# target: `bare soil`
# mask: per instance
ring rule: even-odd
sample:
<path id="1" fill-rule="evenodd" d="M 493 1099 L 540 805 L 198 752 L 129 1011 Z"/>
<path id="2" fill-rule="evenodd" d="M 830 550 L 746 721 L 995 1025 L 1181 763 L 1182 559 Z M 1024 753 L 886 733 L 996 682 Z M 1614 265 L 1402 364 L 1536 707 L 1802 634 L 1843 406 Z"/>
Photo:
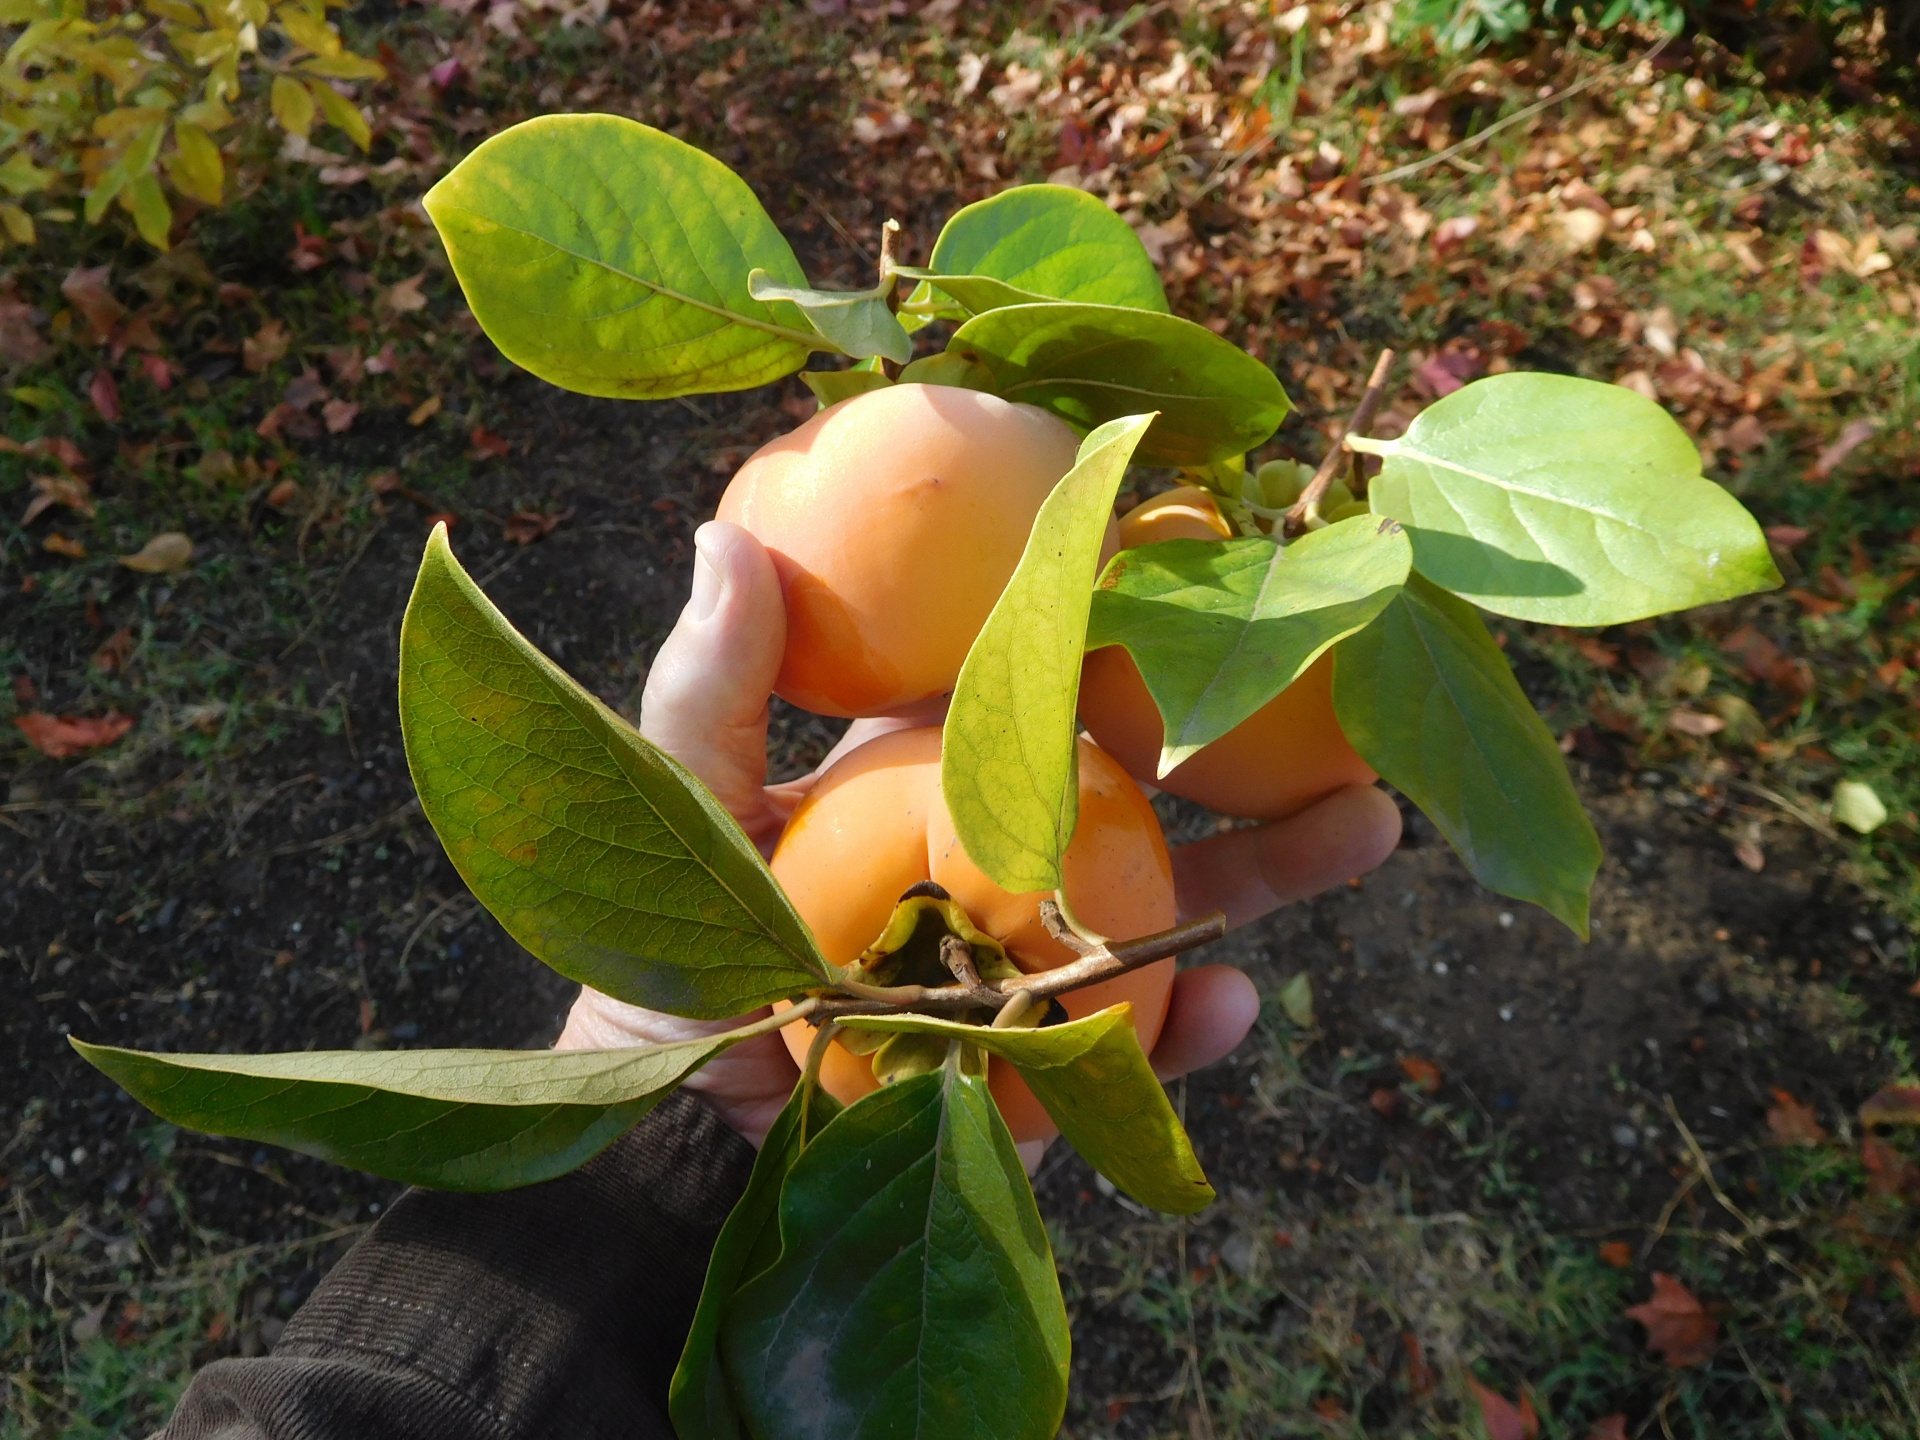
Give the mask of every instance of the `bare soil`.
<path id="1" fill-rule="evenodd" d="M 118 771 L 42 760 L 11 776 L 0 831 L 0 1173 L 43 1212 L 140 1206 L 159 1235 L 211 1228 L 243 1242 L 275 1241 L 378 1212 L 395 1188 L 297 1155 L 183 1135 L 162 1167 L 151 1118 L 77 1059 L 66 1036 L 162 1050 L 546 1044 L 573 990 L 526 955 L 467 896 L 412 802 L 393 704 L 397 628 L 426 531 L 425 508 L 396 497 L 383 519 L 303 560 L 298 522 L 275 518 L 204 541 L 196 573 L 172 584 L 128 577 L 100 603 L 96 627 L 74 626 L 9 595 L 0 610 L 46 687 L 79 670 L 107 630 L 145 621 L 180 653 L 239 660 L 249 693 L 294 698 L 268 729 L 198 762 L 156 743 Z M 1400 1085 L 1402 1057 L 1429 1059 L 1444 1076 L 1443 1096 L 1504 1138 L 1506 1161 L 1561 1226 L 1598 1231 L 1647 1221 L 1674 1189 L 1670 1102 L 1703 1145 L 1754 1133 L 1779 1086 L 1831 1113 L 1853 1108 L 1887 1070 L 1874 1019 L 1905 1000 L 1900 933 L 1844 886 L 1820 837 L 1771 813 L 1765 871 L 1740 866 L 1718 815 L 1664 776 L 1575 761 L 1608 852 L 1586 945 L 1543 914 L 1479 890 L 1425 821 L 1411 815 L 1404 847 L 1377 875 L 1251 926 L 1198 957 L 1243 963 L 1270 993 L 1297 972 L 1311 976 L 1318 1014 L 1301 1063 L 1342 1106 L 1293 1109 L 1260 1102 L 1258 1064 L 1226 1065 L 1191 1081 L 1185 1101 L 1199 1151 L 1224 1196 L 1311 1192 L 1333 1207 L 1357 1184 L 1396 1181 L 1419 1207 L 1460 1205 L 1477 1180 L 1444 1143 L 1373 1094 Z M 776 395 L 648 405 L 589 401 L 509 378 L 502 393 L 520 449 L 452 496 L 455 549 L 512 621 L 610 704 L 632 716 L 649 661 L 687 589 L 691 533 L 744 451 L 792 422 Z M 1137 1353 L 1138 1323 L 1089 1299 L 1079 1307 L 1081 1405 L 1151 1387 L 1175 1359 Z M 1042 1205 L 1068 1233 L 1126 1222 L 1079 1162 L 1062 1154 L 1042 1172 Z M 407 475 L 431 470 L 430 443 L 392 419 L 367 424 L 323 460 L 348 477 L 399 461 Z M 831 724 L 782 708 L 774 737 L 781 770 L 804 769 L 832 742 Z M 502 540 L 501 517 L 527 506 L 566 514 L 550 536 L 525 547 Z M 288 1270 L 270 1308 L 284 1315 L 324 1268 L 318 1260 Z M 1223 1243 L 1204 1217 L 1191 1232 L 1197 1256 Z M 1186 808 L 1167 808 L 1177 831 L 1210 823 Z"/>

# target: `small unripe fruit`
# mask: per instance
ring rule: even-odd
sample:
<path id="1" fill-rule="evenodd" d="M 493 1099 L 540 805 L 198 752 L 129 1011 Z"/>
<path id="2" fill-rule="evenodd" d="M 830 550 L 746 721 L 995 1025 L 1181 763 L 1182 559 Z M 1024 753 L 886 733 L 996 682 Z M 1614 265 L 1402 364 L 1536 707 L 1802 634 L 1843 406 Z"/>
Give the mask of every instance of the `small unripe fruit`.
<path id="1" fill-rule="evenodd" d="M 770 866 L 831 962 L 849 965 L 880 935 L 904 890 L 929 879 L 944 887 L 979 929 L 1004 945 L 1015 964 L 1029 973 L 1058 967 L 1076 957 L 1045 931 L 1038 909 L 1046 895 L 1006 893 L 974 865 L 959 841 L 940 789 L 940 730 L 930 727 L 891 732 L 852 750 L 824 775 L 789 819 Z M 1119 940 L 1161 931 L 1176 922 L 1171 862 L 1152 806 L 1117 762 L 1083 739 L 1079 747 L 1079 821 L 1063 862 L 1067 900 L 1084 924 Z M 1165 1016 L 1175 964 L 1167 959 L 1059 998 L 1075 1019 L 1127 1000 L 1142 1047 L 1152 1050 Z M 1016 1140 L 1040 1139 L 1055 1133 L 1051 1121 L 1010 1066 L 996 1059 L 990 1066 L 991 1089 Z M 869 1058 L 851 1053 L 835 1041 L 824 1058 L 820 1079 L 827 1090 L 846 1104 L 877 1087 Z M 802 1021 L 781 1032 L 797 1063 L 803 1063 L 816 1029 Z"/>
<path id="2" fill-rule="evenodd" d="M 761 540 L 772 556 L 785 596 L 789 631 L 775 691 L 790 702 L 820 714 L 854 717 L 894 713 L 951 690 L 968 650 L 1016 567 L 1039 508 L 1075 459 L 1079 441 L 1068 425 L 1044 411 L 969 389 L 900 383 L 839 402 L 756 452 L 739 470 L 719 503 L 717 518 L 740 524 Z"/>
<path id="3" fill-rule="evenodd" d="M 1338 723 L 1332 700 L 1333 656 L 1325 653 L 1268 704 L 1162 777 L 1155 776 L 1164 739 L 1163 722 L 1131 653 L 1117 644 L 1088 653 L 1084 661 L 1078 714 L 1095 741 L 1140 780 L 1228 815 L 1268 820 L 1289 817 L 1342 787 L 1374 783 L 1378 776 L 1350 746 Z M 1126 549 L 1177 539 L 1223 539 L 1230 530 L 1204 491 L 1183 487 L 1138 506 L 1120 520 L 1120 541 Z"/>

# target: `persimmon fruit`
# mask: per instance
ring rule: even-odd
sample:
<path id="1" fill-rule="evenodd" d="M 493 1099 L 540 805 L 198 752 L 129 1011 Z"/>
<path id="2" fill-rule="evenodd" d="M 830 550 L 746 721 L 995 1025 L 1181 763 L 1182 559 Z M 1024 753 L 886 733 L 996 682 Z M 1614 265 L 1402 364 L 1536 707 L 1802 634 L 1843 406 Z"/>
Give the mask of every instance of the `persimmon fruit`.
<path id="1" fill-rule="evenodd" d="M 1333 654 L 1324 654 L 1262 708 L 1162 777 L 1155 776 L 1164 739 L 1163 721 L 1130 652 L 1117 644 L 1088 653 L 1082 666 L 1079 717 L 1094 740 L 1139 780 L 1228 815 L 1266 820 L 1290 817 L 1340 788 L 1374 783 L 1378 775 L 1351 747 L 1338 722 L 1332 699 Z M 1143 502 L 1120 519 L 1120 543 L 1127 549 L 1178 539 L 1216 540 L 1234 533 L 1204 490 L 1183 487 Z"/>
<path id="2" fill-rule="evenodd" d="M 1045 411 L 972 390 L 925 384 L 896 384 L 841 401 L 755 452 L 736 473 L 718 507 L 717 518 L 741 524 L 768 548 L 783 586 L 788 636 L 775 689 L 785 700 L 815 713 L 846 717 L 889 715 L 952 690 L 966 654 L 1016 567 L 1040 505 L 1074 463 L 1079 440 L 1065 423 Z"/>
<path id="3" fill-rule="evenodd" d="M 940 781 L 941 732 L 926 726 L 885 734 L 850 751 L 825 774 L 791 815 L 771 860 L 772 871 L 834 964 L 849 965 L 880 935 L 905 890 L 928 879 L 943 887 L 978 929 L 1004 945 L 1015 965 L 1030 973 L 1054 968 L 1076 957 L 1046 931 L 1038 909 L 1046 894 L 1011 894 L 992 882 L 965 854 L 942 796 Z M 1079 820 L 1063 861 L 1066 897 L 1081 922 L 1101 933 L 1125 940 L 1165 929 L 1176 921 L 1171 862 L 1157 818 L 1143 793 L 1117 762 L 1083 738 L 1079 750 Z M 1175 965 L 1170 958 L 1059 997 L 1073 1019 L 1128 1000 L 1142 1047 L 1150 1051 L 1164 1022 Z M 1012 1068 L 996 1058 L 990 1063 L 989 1085 L 1016 1140 L 1045 1139 L 1056 1132 L 1051 1120 Z M 850 1052 L 836 1039 L 823 1058 L 820 1081 L 836 1099 L 848 1104 L 878 1087 L 868 1057 Z M 797 1063 L 803 1063 L 816 1030 L 802 1020 L 781 1031 Z"/>

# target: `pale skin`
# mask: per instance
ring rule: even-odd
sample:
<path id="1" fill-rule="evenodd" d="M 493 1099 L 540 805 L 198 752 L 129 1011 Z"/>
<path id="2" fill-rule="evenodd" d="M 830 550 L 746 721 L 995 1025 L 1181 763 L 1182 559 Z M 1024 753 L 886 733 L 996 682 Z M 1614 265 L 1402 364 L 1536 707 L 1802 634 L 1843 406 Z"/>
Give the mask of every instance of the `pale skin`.
<path id="1" fill-rule="evenodd" d="M 640 731 L 705 783 L 764 853 L 770 852 L 786 819 L 827 766 L 849 749 L 888 730 L 937 721 L 944 700 L 907 715 L 855 722 L 816 772 L 795 781 L 766 784 L 769 702 L 785 642 L 785 610 L 778 579 L 764 547 L 743 528 L 715 520 L 698 530 L 691 597 L 653 664 L 643 692 Z M 1363 874 L 1383 862 L 1398 844 L 1401 817 L 1392 799 L 1376 788 L 1351 786 L 1286 820 L 1217 835 L 1172 851 L 1180 920 L 1222 911 L 1234 927 Z M 1175 980 L 1165 1024 L 1151 1059 L 1161 1078 L 1170 1080 L 1223 1058 L 1241 1043 L 1257 1017 L 1260 1000 L 1253 984 L 1238 968 L 1215 964 L 1183 969 Z M 777 1033 L 743 1042 L 706 1065 L 686 1083 L 757 1147 L 791 1091 L 799 1073 Z M 585 988 L 573 1006 L 556 1048 L 613 1048 L 682 1039 L 731 1028 L 757 1016 L 717 1022 L 695 1021 L 645 1010 Z M 1022 1147 L 1030 1166 L 1037 1161 L 1041 1141 Z"/>

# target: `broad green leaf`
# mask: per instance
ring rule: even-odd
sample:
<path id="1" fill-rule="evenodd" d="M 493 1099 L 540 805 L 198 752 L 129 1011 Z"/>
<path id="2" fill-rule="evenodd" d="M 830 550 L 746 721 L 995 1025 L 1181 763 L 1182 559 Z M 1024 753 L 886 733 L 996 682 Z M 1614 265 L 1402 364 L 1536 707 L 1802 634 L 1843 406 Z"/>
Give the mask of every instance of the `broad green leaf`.
<path id="1" fill-rule="evenodd" d="M 720 1332 L 737 1290 L 779 1259 L 778 1205 L 782 1186 L 804 1146 L 802 1123 L 804 1105 L 807 1132 L 814 1135 L 841 1109 L 828 1093 L 815 1088 L 809 1100 L 797 1086 L 761 1146 L 746 1188 L 723 1225 L 710 1258 L 695 1316 L 670 1386 L 668 1407 L 679 1440 L 748 1440 L 718 1353 Z"/>
<path id="2" fill-rule="evenodd" d="M 72 1042 L 80 1054 L 161 1117 L 189 1129 L 270 1143 L 400 1181 L 449 1190 L 490 1191 L 532 1184 L 571 1171 L 606 1147 L 692 1073 L 738 1038 L 724 1034 L 670 1044 L 605 1051 L 448 1050 L 307 1052 L 263 1055 L 159 1054 Z"/>
<path id="3" fill-rule="evenodd" d="M 164 195 L 158 180 L 152 173 L 141 173 L 130 181 L 125 194 L 130 200 L 137 231 L 151 246 L 162 251 L 168 250 L 172 218 L 171 208 Z"/>
<path id="4" fill-rule="evenodd" d="M 920 383 L 971 389 L 994 393 L 994 377 L 977 361 L 967 359 L 953 351 L 944 351 L 916 359 L 902 369 L 899 377 L 900 383 Z"/>
<path id="5" fill-rule="evenodd" d="M 296 79 L 288 75 L 278 75 L 273 78 L 270 89 L 270 103 L 273 116 L 282 128 L 294 135 L 304 138 L 309 134 L 316 115 L 315 101 L 311 93 Z"/>
<path id="6" fill-rule="evenodd" d="M 319 78 L 307 81 L 307 86 L 325 120 L 346 135 L 363 152 L 370 148 L 372 135 L 369 123 L 360 108 L 353 102 Z"/>
<path id="7" fill-rule="evenodd" d="M 823 407 L 869 391 L 887 387 L 894 382 L 881 372 L 855 367 L 838 371 L 804 371 L 799 377 L 815 395 Z"/>
<path id="8" fill-rule="evenodd" d="M 1055 487 L 1034 521 L 1022 558 L 963 663 L 943 729 L 942 790 L 967 855 L 991 878 L 1011 893 L 1058 889 L 1063 883 L 1060 861 L 1077 821 L 1075 710 L 1089 604 L 1105 530 L 1123 474 L 1152 417 L 1140 414 L 1106 424 L 1083 440 L 1075 466 Z"/>
<path id="9" fill-rule="evenodd" d="M 956 211 L 941 230 L 927 268 L 902 272 L 921 279 L 906 305 L 930 318 L 961 318 L 1002 306 L 1052 300 L 1125 306 L 1165 313 L 1168 308 L 1160 278 L 1132 227 L 1092 195 L 1072 187 L 1040 184 L 1015 187 Z M 950 299 L 943 305 L 934 287 Z"/>
<path id="10" fill-rule="evenodd" d="M 722 1356 L 750 1432 L 761 1440 L 1052 1440 L 1065 1414 L 1069 1329 L 1047 1238 L 1016 1150 L 983 1081 L 948 1068 L 873 1092 L 838 1116 L 808 1145 L 788 1175 L 780 1206 L 781 1256 L 776 1264 L 738 1292 L 721 1331 Z"/>
<path id="11" fill-rule="evenodd" d="M 1306 534 L 1285 547 L 1259 537 L 1220 541 L 1174 540 L 1122 552 L 1110 562 L 1093 596 L 1087 647 L 1123 644 L 1133 656 L 1164 721 L 1161 775 L 1242 722 L 1294 681 L 1327 647 L 1370 624 L 1405 582 L 1411 564 L 1411 549 L 1397 522 L 1361 515 Z"/>
<path id="12" fill-rule="evenodd" d="M 1501 615 L 1563 625 L 1616 624 L 1776 587 L 1782 582 L 1758 523 L 1729 492 L 1702 476 L 1698 448 L 1664 408 L 1624 387 L 1556 375 L 1515 373 L 1485 378 L 1453 393 L 1422 412 L 1398 440 L 1352 440 L 1352 447 L 1384 458 L 1369 493 L 1373 509 L 1398 519 L 1409 528 L 1416 568 L 1438 585 Z"/>
<path id="13" fill-rule="evenodd" d="M 485 141 L 428 192 L 424 200 L 478 322 L 509 358 L 550 382 L 591 395 L 650 398 L 750 388 L 795 372 L 823 342 L 792 310 L 752 299 L 747 278 L 756 267 L 782 285 L 805 286 L 806 278 L 786 241 L 743 181 L 719 161 L 656 129 L 611 115 L 550 115 L 518 124 Z"/>
<path id="14" fill-rule="evenodd" d="M 200 125 L 181 119 L 174 124 L 175 150 L 170 157 L 170 178 L 183 193 L 217 207 L 223 200 L 224 164 L 221 152 L 209 133 Z"/>
<path id="15" fill-rule="evenodd" d="M 1194 468 L 1244 453 L 1271 436 L 1290 408 L 1285 392 L 1272 372 L 1244 351 L 1206 329 L 1175 316 L 1109 305 L 1048 303 L 997 308 L 966 321 L 949 341 L 948 350 L 984 365 L 1002 397 L 1050 410 L 1085 431 L 1122 416 L 1157 410 L 1159 416 L 1138 449 L 1140 463 Z"/>
<path id="16" fill-rule="evenodd" d="M 1601 856 L 1599 841 L 1572 785 L 1554 738 L 1522 692 L 1499 647 L 1471 606 L 1415 574 L 1371 626 L 1341 643 L 1336 651 L 1334 697 L 1341 728 L 1362 757 L 1430 817 L 1481 882 L 1499 893 L 1541 905 L 1586 938 L 1591 887 Z"/>
<path id="17" fill-rule="evenodd" d="M 561 671 L 506 622 L 453 558 L 442 525 L 430 538 L 401 632 L 400 711 L 407 758 L 423 809 L 464 881 L 517 941 L 558 972 L 630 1003 L 698 1018 L 724 1018 L 823 983 L 827 972 L 808 930 L 737 825 L 700 783 Z"/>
<path id="18" fill-rule="evenodd" d="M 1215 1198 L 1182 1126 L 1138 1042 L 1130 1004 L 1122 1003 L 1077 1020 L 1043 1028 L 988 1028 L 919 1015 L 849 1016 L 842 1023 L 849 1028 L 877 1033 L 904 1033 L 963 1040 L 1014 1065 L 1068 1141 L 1093 1167 L 1137 1201 L 1168 1213 L 1191 1214 Z"/>
<path id="19" fill-rule="evenodd" d="M 785 301 L 799 308 L 808 324 L 833 348 L 853 357 L 879 356 L 903 364 L 912 356 L 912 341 L 888 307 L 884 296 L 871 291 L 850 292 L 826 291 L 805 286 L 781 285 L 763 270 L 755 268 L 749 275 L 749 292 L 755 300 L 766 302 Z"/>

